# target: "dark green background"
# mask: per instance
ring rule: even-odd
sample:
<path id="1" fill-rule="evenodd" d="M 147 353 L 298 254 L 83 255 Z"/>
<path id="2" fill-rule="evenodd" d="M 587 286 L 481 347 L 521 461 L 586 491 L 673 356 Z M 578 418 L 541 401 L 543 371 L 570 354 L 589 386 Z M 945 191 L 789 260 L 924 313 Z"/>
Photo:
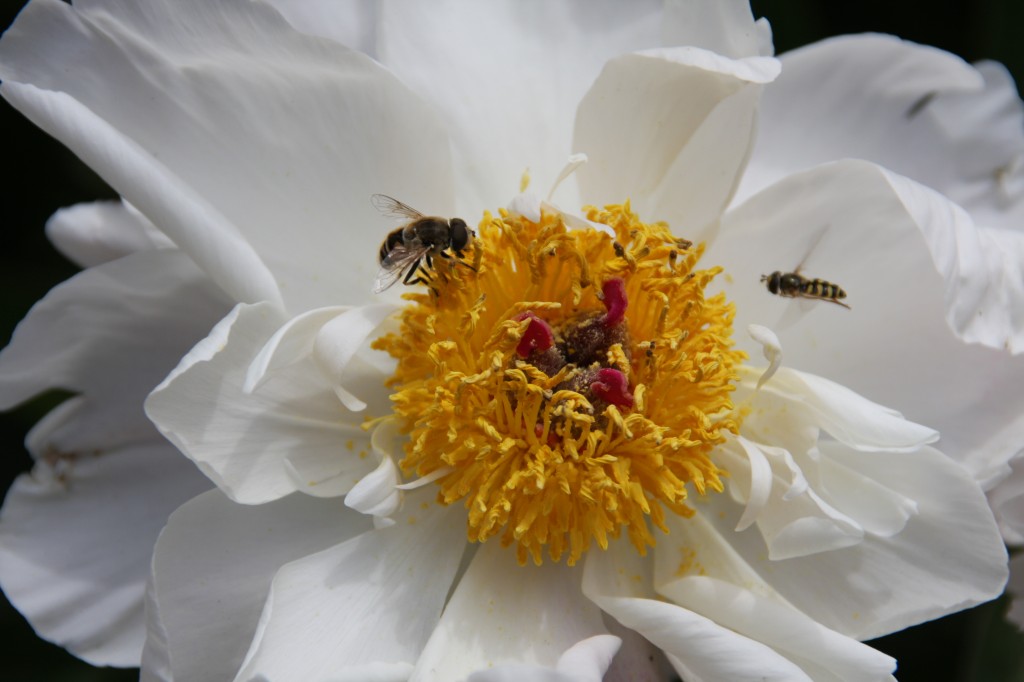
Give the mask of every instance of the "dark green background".
<path id="1" fill-rule="evenodd" d="M 16 323 L 52 286 L 72 275 L 76 269 L 54 252 L 43 236 L 43 223 L 59 207 L 113 195 L 110 190 L 71 154 L 26 122 L 5 103 L 0 103 L 0 129 L 4 135 L 4 193 L 0 202 L 2 238 L 0 249 L 0 347 L 6 344 Z M 992 59 L 1004 62 L 1020 83 L 1024 76 L 1024 3 L 1019 0 L 960 2 L 854 2 L 839 0 L 754 0 L 754 14 L 770 18 L 778 53 L 831 35 L 869 31 L 889 33 L 949 50 L 969 60 Z M 875 641 L 871 644 L 899 658 L 898 678 L 904 682 L 958 680 L 984 682 L 1024 681 L 1024 637 L 1002 621 L 1006 600 L 1001 600 Z M 4 600 L 0 605 L 0 679 L 93 682 L 137 679 L 137 670 L 95 669 L 78 661 L 59 648 L 37 639 L 29 626 Z M 46 406 L 36 402 L 0 417 L 0 490 L 6 490 L 15 476 L 31 467 L 21 440 Z M 23 2 L 0 0 L 0 26 L 9 26 Z"/>

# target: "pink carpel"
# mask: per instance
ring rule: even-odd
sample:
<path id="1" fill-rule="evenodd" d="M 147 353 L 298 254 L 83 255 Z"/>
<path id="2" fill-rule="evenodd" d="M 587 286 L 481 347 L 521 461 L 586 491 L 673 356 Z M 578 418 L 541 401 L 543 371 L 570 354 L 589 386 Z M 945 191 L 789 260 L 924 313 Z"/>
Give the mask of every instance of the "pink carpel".
<path id="1" fill-rule="evenodd" d="M 611 368 L 603 368 L 598 371 L 596 380 L 589 385 L 593 395 L 611 404 L 625 408 L 632 407 L 635 398 L 630 391 L 627 378 L 620 370 Z"/>
<path id="2" fill-rule="evenodd" d="M 530 323 L 515 349 L 520 358 L 526 358 L 533 352 L 543 352 L 554 345 L 554 333 L 550 326 L 543 320 L 529 310 L 514 317 L 515 322 L 529 319 Z"/>
<path id="3" fill-rule="evenodd" d="M 606 328 L 616 327 L 624 318 L 628 304 L 625 288 L 624 280 L 620 278 L 613 278 L 604 282 L 602 286 L 603 302 L 607 311 L 601 318 L 600 323 Z"/>

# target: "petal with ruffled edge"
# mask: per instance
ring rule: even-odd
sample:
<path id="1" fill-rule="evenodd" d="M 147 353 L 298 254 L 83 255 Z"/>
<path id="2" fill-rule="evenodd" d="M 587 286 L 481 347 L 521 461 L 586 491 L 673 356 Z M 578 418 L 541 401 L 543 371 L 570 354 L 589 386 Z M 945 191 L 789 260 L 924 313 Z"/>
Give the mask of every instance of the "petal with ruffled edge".
<path id="1" fill-rule="evenodd" d="M 989 62 L 971 66 L 950 53 L 883 35 L 857 35 L 832 38 L 782 55 L 783 72 L 762 97 L 759 138 L 738 195 L 743 198 L 790 174 L 829 161 L 847 157 L 873 161 L 934 188 L 969 210 L 976 221 L 986 226 L 1016 228 L 1024 214 L 1024 170 L 1020 163 L 1024 150 L 1024 111 L 1012 79 L 1003 66 Z"/>
<path id="2" fill-rule="evenodd" d="M 623 625 L 637 631 L 650 641 L 664 650 L 680 674 L 687 674 L 687 679 L 762 682 L 766 680 L 786 681 L 811 680 L 797 665 L 765 645 L 750 639 L 689 610 L 658 600 L 651 590 L 650 562 L 639 556 L 626 541 L 611 542 L 607 551 L 588 553 L 584 570 L 583 590 L 587 597 Z"/>
<path id="3" fill-rule="evenodd" d="M 734 60 L 694 46 L 643 51 L 611 60 L 580 103 L 575 124 L 574 150 L 588 155 L 590 161 L 577 171 L 584 202 L 599 204 L 611 197 L 630 198 L 634 211 L 669 222 L 675 232 L 693 240 L 705 239 L 728 203 L 743 170 L 752 143 L 760 86 L 777 76 L 780 64 L 772 58 L 758 56 Z"/>
<path id="4" fill-rule="evenodd" d="M 153 558 L 149 600 L 153 608 L 147 614 L 151 635 L 146 644 L 145 659 L 154 663 L 162 659 L 176 680 L 220 682 L 235 676 L 256 631 L 273 576 L 283 566 L 367 531 L 370 521 L 364 516 L 346 509 L 339 500 L 319 500 L 298 494 L 258 507 L 237 505 L 215 489 L 194 499 L 172 514 L 165 530 L 161 533 Z M 159 671 L 143 671 L 143 680 Z"/>
<path id="5" fill-rule="evenodd" d="M 937 432 L 908 421 L 892 410 L 876 404 L 839 385 L 816 376 L 785 368 L 759 389 L 753 384 L 757 370 L 746 370 L 735 396 L 737 407 L 746 415 L 736 442 L 728 442 L 720 449 L 721 465 L 730 472 L 729 494 L 745 507 L 736 530 L 745 530 L 755 520 L 769 548 L 770 559 L 784 559 L 859 543 L 865 532 L 889 536 L 899 533 L 918 508 L 915 502 L 889 487 L 885 479 L 876 480 L 827 456 L 819 447 L 819 436 L 846 452 L 910 452 L 938 439 Z"/>
<path id="6" fill-rule="evenodd" d="M 324 679 L 339 680 L 392 679 L 406 679 L 441 613 L 445 598 L 466 547 L 465 534 L 457 512 L 429 502 L 427 494 L 411 495 L 404 517 L 395 526 L 363 533 L 347 541 L 283 566 L 275 575 L 253 644 L 236 679 Z"/>
<path id="7" fill-rule="evenodd" d="M 476 670 L 513 663 L 554 666 L 568 649 L 585 639 L 608 633 L 602 624 L 600 611 L 580 593 L 580 570 L 549 562 L 524 569 L 516 563 L 514 553 L 494 541 L 481 545 L 446 606 L 444 613 L 418 661 L 410 682 L 426 682 L 459 680 Z"/>
<path id="8" fill-rule="evenodd" d="M 89 267 L 120 258 L 134 252 L 162 248 L 173 248 L 173 243 L 134 208 L 120 201 L 100 201 L 89 203 L 82 203 L 58 210 L 46 223 L 46 233 L 51 242 L 63 255 L 82 267 Z"/>
<path id="9" fill-rule="evenodd" d="M 446 136 L 432 111 L 376 62 L 334 43 L 298 33 L 271 6 L 241 0 L 117 2 L 71 6 L 57 0 L 36 0 L 26 7 L 0 43 L 0 90 L 27 116 L 73 149 L 128 200 L 171 237 L 242 301 L 275 300 L 278 285 L 292 313 L 328 304 L 369 289 L 378 266 L 374 257 L 387 228 L 367 198 L 374 192 L 390 192 L 426 212 L 448 215 L 454 208 L 450 153 Z"/>
<path id="10" fill-rule="evenodd" d="M 96 664 L 137 666 L 142 644 L 142 597 L 150 553 L 160 529 L 172 509 L 210 485 L 207 480 L 159 436 L 140 408 L 143 398 L 189 347 L 227 308 L 227 302 L 185 255 L 171 250 L 138 253 L 91 268 L 55 288 L 32 309 L 0 356 L 0 401 L 6 408 L 49 388 L 61 388 L 79 393 L 48 413 L 30 433 L 26 443 L 37 461 L 33 474 L 20 477 L 6 498 L 0 524 L 3 548 L 0 575 L 5 592 L 43 637 L 64 644 L 77 655 Z M 71 225 L 84 216 L 76 211 L 65 218 Z"/>
<path id="11" fill-rule="evenodd" d="M 952 133 L 971 134 L 966 127 L 959 131 L 942 128 L 930 111 L 940 98 L 961 93 L 979 97 L 984 80 L 970 65 L 951 53 L 884 35 L 855 35 L 831 38 L 778 56 L 784 67 L 778 79 L 764 92 L 760 110 L 760 133 L 737 198 L 746 197 L 792 173 L 844 157 L 871 160 L 942 191 L 947 189 L 958 165 L 964 162 L 954 153 Z M 984 107 L 977 107 L 978 115 L 994 113 Z"/>
<path id="12" fill-rule="evenodd" d="M 890 490 L 916 503 L 917 509 L 899 533 L 889 536 L 867 534 L 856 546 L 778 561 L 770 561 L 764 540 L 753 527 L 738 533 L 734 531 L 743 509 L 725 495 L 709 496 L 700 507 L 701 514 L 744 560 L 783 598 L 824 626 L 857 639 L 870 639 L 983 602 L 998 596 L 1006 580 L 1006 554 L 983 494 L 967 472 L 941 453 L 926 446 L 915 452 L 895 453 L 857 452 L 822 442 L 823 455 L 872 480 L 883 481 Z"/>
<path id="13" fill-rule="evenodd" d="M 812 679 L 863 680 L 888 680 L 896 665 L 893 659 L 849 637 L 829 629 L 795 608 L 771 588 L 771 574 L 759 575 L 729 546 L 728 538 L 721 536 L 701 512 L 690 518 L 673 517 L 668 520 L 670 533 L 660 538 L 655 553 L 655 586 L 658 592 L 677 604 L 713 620 L 718 624 L 769 646 L 800 666 Z"/>
<path id="14" fill-rule="evenodd" d="M 1012 331 L 1006 317 L 1016 295 L 1024 299 L 1024 285 L 1002 286 L 1010 271 L 994 265 L 992 258 L 1012 260 L 1015 252 L 995 249 L 961 209 L 933 191 L 864 161 L 841 161 L 791 176 L 753 197 L 724 216 L 721 231 L 704 258 L 727 267 L 730 277 L 717 279 L 737 306 L 737 323 L 761 323 L 775 330 L 786 350 L 787 365 L 832 379 L 877 402 L 901 407 L 909 421 L 942 428 L 942 450 L 970 468 L 984 484 L 1005 473 L 1007 459 L 1019 450 L 1024 423 L 1019 386 L 1024 375 L 1024 359 L 976 344 L 967 345 L 960 339 L 996 341 Z M 758 277 L 775 271 L 790 272 L 803 261 L 803 276 L 824 278 L 846 289 L 850 311 L 828 302 L 795 300 L 771 295 Z M 741 336 L 738 345 L 758 350 Z"/>
<path id="15" fill-rule="evenodd" d="M 73 438 L 75 448 L 92 449 L 158 437 L 140 408 L 143 399 L 189 347 L 228 309 L 228 303 L 186 256 L 177 251 L 142 252 L 85 271 L 59 285 L 37 303 L 16 329 L 9 345 L 0 352 L 0 409 L 11 407 L 48 389 L 58 388 L 82 394 L 59 416 L 53 415 L 48 439 L 56 450 L 67 448 L 63 441 Z"/>
<path id="16" fill-rule="evenodd" d="M 0 581 L 8 598 L 29 620 L 40 637 L 59 643 L 76 655 L 96 665 L 138 666 L 144 637 L 143 594 L 151 553 L 158 534 L 170 513 L 185 500 L 209 487 L 209 483 L 167 443 L 152 442 L 112 447 L 101 452 L 85 452 L 76 456 L 66 455 L 57 472 L 44 462 L 39 463 L 33 473 L 20 476 L 7 494 L 0 519 Z"/>
<path id="17" fill-rule="evenodd" d="M 375 465 L 358 451 L 368 451 L 369 436 L 361 427 L 362 417 L 343 408 L 333 389 L 309 357 L 269 373 L 252 393 L 244 389 L 251 365 L 281 325 L 281 320 L 269 304 L 240 305 L 192 350 L 146 401 L 146 412 L 164 435 L 188 456 L 232 499 L 247 504 L 263 503 L 328 480 L 334 494 L 343 494 Z"/>

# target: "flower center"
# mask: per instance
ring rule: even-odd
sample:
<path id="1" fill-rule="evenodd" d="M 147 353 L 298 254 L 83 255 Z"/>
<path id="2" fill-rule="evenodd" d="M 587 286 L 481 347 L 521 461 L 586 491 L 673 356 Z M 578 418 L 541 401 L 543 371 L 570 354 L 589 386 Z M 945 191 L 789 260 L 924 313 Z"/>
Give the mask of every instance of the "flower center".
<path id="1" fill-rule="evenodd" d="M 642 224 L 626 205 L 589 210 L 588 219 L 609 227 L 616 237 L 596 229 L 569 230 L 557 213 L 545 212 L 538 224 L 503 211 L 496 217 L 484 214 L 470 265 L 438 259 L 429 292 L 408 294 L 399 332 L 379 339 L 374 345 L 398 359 L 392 399 L 402 428 L 409 436 L 402 468 L 408 474 L 437 477 L 442 505 L 462 500 L 468 510 L 468 540 L 484 541 L 499 534 L 503 545 L 516 544 L 519 563 L 542 563 L 545 546 L 550 559 L 574 564 L 594 541 L 603 548 L 624 529 L 641 555 L 655 543 L 649 523 L 663 529 L 665 512 L 688 515 L 687 484 L 701 492 L 722 490 L 721 471 L 709 458 L 713 447 L 738 428 L 730 397 L 743 353 L 731 347 L 733 307 L 721 294 L 705 298 L 704 288 L 722 269 L 694 270 L 703 248 L 673 237 L 665 224 Z"/>

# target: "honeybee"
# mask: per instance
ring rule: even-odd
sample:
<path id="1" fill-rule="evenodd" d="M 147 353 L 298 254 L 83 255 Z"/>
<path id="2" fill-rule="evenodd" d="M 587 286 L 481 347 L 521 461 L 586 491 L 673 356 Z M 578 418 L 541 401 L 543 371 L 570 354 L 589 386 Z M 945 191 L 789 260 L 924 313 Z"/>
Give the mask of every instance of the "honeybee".
<path id="1" fill-rule="evenodd" d="M 406 224 L 391 231 L 381 245 L 379 252 L 380 267 L 373 286 L 373 293 L 381 293 L 392 286 L 401 279 L 405 285 L 420 283 L 429 284 L 434 256 L 448 259 L 455 258 L 466 267 L 471 267 L 462 260 L 464 251 L 471 242 L 475 234 L 461 218 L 446 219 L 433 216 L 425 216 L 415 209 L 387 195 L 375 194 L 370 197 L 373 206 L 386 215 L 407 220 Z"/>
<path id="2" fill-rule="evenodd" d="M 760 281 L 766 284 L 769 292 L 783 297 L 819 300 L 831 302 L 849 309 L 849 305 L 839 300 L 846 298 L 847 294 L 839 285 L 819 278 L 807 278 L 800 274 L 801 268 L 824 234 L 823 229 L 812 242 L 810 247 L 798 266 L 791 272 L 774 271 L 769 275 L 762 275 Z"/>

